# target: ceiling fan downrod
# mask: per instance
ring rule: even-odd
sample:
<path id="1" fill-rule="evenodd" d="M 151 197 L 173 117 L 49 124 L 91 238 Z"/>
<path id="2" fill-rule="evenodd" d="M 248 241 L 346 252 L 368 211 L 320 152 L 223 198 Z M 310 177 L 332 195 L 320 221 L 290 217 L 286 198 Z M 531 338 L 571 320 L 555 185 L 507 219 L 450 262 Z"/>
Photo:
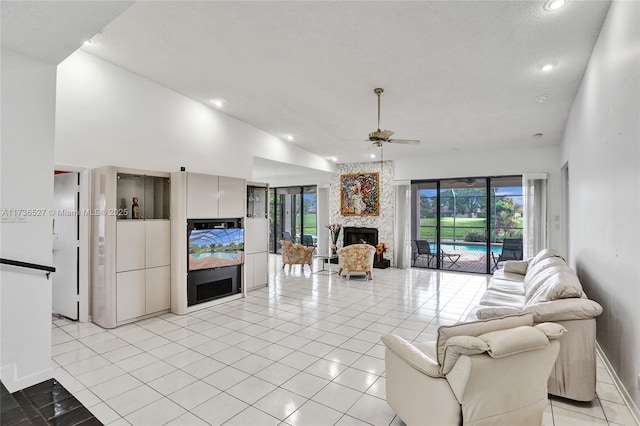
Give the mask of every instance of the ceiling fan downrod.
<path id="1" fill-rule="evenodd" d="M 381 101 L 380 97 L 384 90 L 382 89 L 384 88 L 375 88 L 374 91 L 378 98 L 378 118 L 377 122 L 378 124 L 377 128 L 377 132 L 381 132 L 380 123 L 381 105 Z"/>

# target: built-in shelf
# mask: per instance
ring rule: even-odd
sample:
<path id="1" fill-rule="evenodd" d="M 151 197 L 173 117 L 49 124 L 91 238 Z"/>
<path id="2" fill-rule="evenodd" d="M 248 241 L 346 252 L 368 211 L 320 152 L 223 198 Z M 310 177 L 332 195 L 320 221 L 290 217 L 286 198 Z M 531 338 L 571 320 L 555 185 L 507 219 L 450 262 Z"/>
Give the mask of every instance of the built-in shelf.
<path id="1" fill-rule="evenodd" d="M 170 205 L 170 182 L 169 178 L 165 177 L 132 174 L 126 173 L 117 173 L 117 193 L 116 197 L 117 209 L 118 214 L 116 218 L 120 220 L 129 219 L 169 219 Z M 135 214 L 134 199 L 136 199 L 138 214 Z"/>

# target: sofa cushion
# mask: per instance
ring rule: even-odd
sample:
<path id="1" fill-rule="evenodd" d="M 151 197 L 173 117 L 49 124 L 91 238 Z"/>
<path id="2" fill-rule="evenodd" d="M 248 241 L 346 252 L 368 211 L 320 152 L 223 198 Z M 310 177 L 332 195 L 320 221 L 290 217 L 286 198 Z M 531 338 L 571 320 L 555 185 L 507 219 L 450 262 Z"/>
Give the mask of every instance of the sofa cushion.
<path id="1" fill-rule="evenodd" d="M 485 320 L 481 320 L 447 326 L 441 326 L 438 328 L 437 351 L 437 358 L 438 364 L 442 366 L 444 361 L 445 349 L 448 339 L 455 336 L 470 336 L 475 337 L 490 332 L 520 326 L 529 326 L 533 325 L 533 316 L 530 314 L 520 314 L 522 315 L 509 316 Z"/>
<path id="2" fill-rule="evenodd" d="M 487 289 L 492 290 L 500 291 L 506 293 L 519 295 L 524 296 L 525 292 L 522 282 L 499 279 L 494 278 L 490 280 Z"/>
<path id="3" fill-rule="evenodd" d="M 546 249 L 542 250 L 531 259 L 529 261 L 528 269 L 534 266 L 539 262 L 545 259 L 550 258 L 557 257 L 563 260 L 565 259 L 556 251 L 552 249 Z"/>
<path id="4" fill-rule="evenodd" d="M 527 272 L 529 264 L 529 260 L 509 260 L 504 263 L 503 269 L 505 273 L 509 272 L 510 273 L 515 273 L 524 276 Z"/>
<path id="5" fill-rule="evenodd" d="M 505 272 L 504 269 L 497 269 L 499 270 L 495 270 L 493 274 L 493 278 L 498 279 L 509 281 L 519 282 L 522 283 L 524 279 L 525 276 L 520 274 L 509 272 Z"/>
<path id="6" fill-rule="evenodd" d="M 578 298 L 582 296 L 583 290 L 580 281 L 572 270 L 568 267 L 556 267 L 548 269 L 550 272 L 543 282 L 531 296 L 527 297 L 525 306 L 530 306 L 534 304 L 558 299 L 573 298 Z"/>
<path id="7" fill-rule="evenodd" d="M 549 268 L 557 266 L 567 266 L 565 261 L 563 259 L 556 257 L 544 259 L 529 268 L 526 275 L 524 276 L 523 283 L 526 288 L 530 286 L 530 282 L 536 278 L 539 274 L 543 272 Z"/>
<path id="8" fill-rule="evenodd" d="M 526 302 L 525 296 L 523 294 L 519 294 L 507 293 L 497 289 L 488 289 L 484 294 L 479 303 L 480 305 L 487 306 L 504 306 L 522 309 L 524 307 Z"/>
<path id="9" fill-rule="evenodd" d="M 526 279 L 523 284 L 524 294 L 527 301 L 531 299 L 540 289 L 542 287 L 548 284 L 550 279 L 554 276 L 563 271 L 568 271 L 573 275 L 573 271 L 566 265 L 558 265 L 550 266 L 543 270 L 539 272 L 530 278 Z"/>

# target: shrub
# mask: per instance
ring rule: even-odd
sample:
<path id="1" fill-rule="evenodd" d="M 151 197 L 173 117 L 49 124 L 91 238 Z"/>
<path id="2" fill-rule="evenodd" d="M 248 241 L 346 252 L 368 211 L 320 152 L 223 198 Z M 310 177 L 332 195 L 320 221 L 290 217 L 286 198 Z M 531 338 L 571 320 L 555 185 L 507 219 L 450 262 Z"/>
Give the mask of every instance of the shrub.
<path id="1" fill-rule="evenodd" d="M 486 238 L 484 233 L 479 232 L 475 231 L 469 231 L 465 236 L 464 241 L 469 242 L 486 242 Z"/>

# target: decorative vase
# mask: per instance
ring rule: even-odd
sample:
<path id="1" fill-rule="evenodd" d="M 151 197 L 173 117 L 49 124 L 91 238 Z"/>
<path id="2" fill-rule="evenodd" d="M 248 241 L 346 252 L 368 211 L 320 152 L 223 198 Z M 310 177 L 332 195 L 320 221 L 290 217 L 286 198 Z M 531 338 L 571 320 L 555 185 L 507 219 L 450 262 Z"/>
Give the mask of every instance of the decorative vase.
<path id="1" fill-rule="evenodd" d="M 331 254 L 333 255 L 337 254 L 337 248 L 335 244 L 332 244 L 331 247 Z"/>

